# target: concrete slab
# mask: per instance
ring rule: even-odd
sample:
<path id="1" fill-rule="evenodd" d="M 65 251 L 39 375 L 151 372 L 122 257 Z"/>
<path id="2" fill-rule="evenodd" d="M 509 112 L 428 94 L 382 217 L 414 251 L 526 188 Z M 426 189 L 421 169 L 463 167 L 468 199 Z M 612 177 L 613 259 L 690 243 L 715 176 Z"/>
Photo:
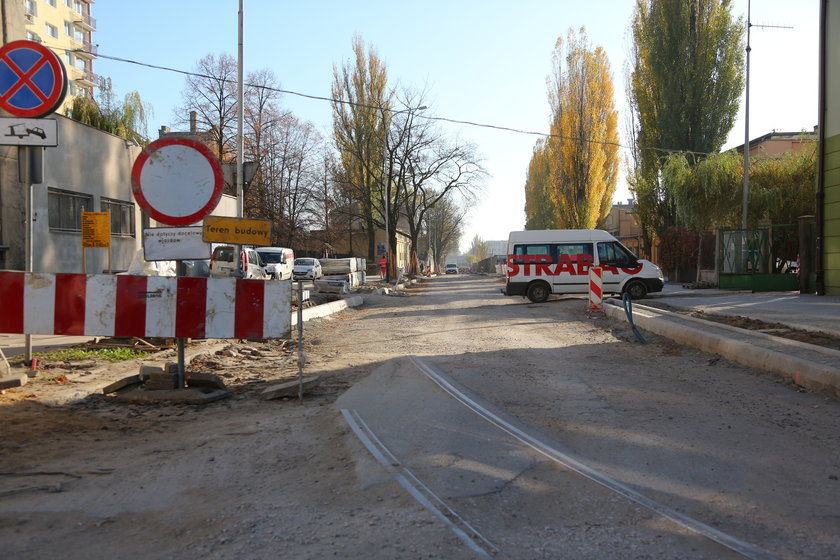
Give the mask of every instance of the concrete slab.
<path id="1" fill-rule="evenodd" d="M 338 409 L 356 412 L 367 426 L 404 467 L 409 469 L 437 493 L 448 498 L 478 496 L 497 491 L 535 465 L 538 457 L 500 430 L 454 400 L 429 379 L 407 358 L 387 362 L 342 395 L 336 403 Z M 358 473 L 365 483 L 379 483 L 383 474 L 380 469 L 373 467 Z"/>
<path id="2" fill-rule="evenodd" d="M 295 379 L 295 380 L 271 385 L 261 392 L 262 398 L 268 400 L 286 397 L 291 398 L 295 398 L 299 396 L 302 384 L 303 393 L 305 394 L 320 384 L 322 380 L 322 376 L 306 376 L 301 380 Z"/>
<path id="3" fill-rule="evenodd" d="M 18 374 L 16 375 L 7 375 L 0 378 L 0 390 L 19 387 L 27 384 L 28 380 L 28 375 L 24 374 Z"/>
<path id="4" fill-rule="evenodd" d="M 170 403 L 195 404 L 205 404 L 230 397 L 233 394 L 224 390 L 204 388 L 192 388 L 168 390 L 147 390 L 139 388 L 118 394 L 115 398 L 115 401 L 132 404 L 149 404 L 165 402 Z"/>

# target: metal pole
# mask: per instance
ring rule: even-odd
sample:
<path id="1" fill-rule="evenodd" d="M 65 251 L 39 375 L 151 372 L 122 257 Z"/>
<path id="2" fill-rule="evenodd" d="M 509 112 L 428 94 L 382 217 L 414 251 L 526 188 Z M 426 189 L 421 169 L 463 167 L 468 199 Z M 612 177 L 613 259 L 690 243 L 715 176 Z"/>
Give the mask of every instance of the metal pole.
<path id="1" fill-rule="evenodd" d="M 746 54 L 746 76 L 745 99 L 745 131 L 744 152 L 743 156 L 744 160 L 744 175 L 743 188 L 742 211 L 742 229 L 746 230 L 748 226 L 749 181 L 749 93 L 750 71 L 750 29 L 751 25 L 750 16 L 750 2 L 748 1 L 747 33 Z"/>
<path id="2" fill-rule="evenodd" d="M 298 349 L 299 389 L 299 404 L 302 404 L 303 398 L 303 367 L 304 363 L 303 354 L 303 299 L 303 280 L 298 280 L 298 302 L 297 319 L 298 341 Z"/>
<path id="3" fill-rule="evenodd" d="M 237 89 L 237 146 L 236 169 L 237 209 L 237 217 L 244 218 L 244 177 L 243 168 L 244 148 L 243 143 L 244 111 L 243 52 L 243 26 L 244 17 L 243 0 L 239 0 L 238 25 L 238 53 L 237 74 L 238 78 Z M 236 244 L 234 252 L 234 275 L 239 275 L 241 263 L 241 245 Z"/>
<path id="4" fill-rule="evenodd" d="M 386 248 L 385 254 L 386 262 L 386 275 L 385 279 L 386 283 L 390 283 L 390 276 L 391 260 L 390 249 L 389 226 L 389 210 L 390 188 L 390 181 L 386 184 L 385 203 L 385 226 Z"/>
<path id="5" fill-rule="evenodd" d="M 19 150 L 19 157 L 25 157 L 27 188 L 26 208 L 27 216 L 27 241 L 25 249 L 26 253 L 26 272 L 32 273 L 34 269 L 34 212 L 33 207 L 34 203 L 33 190 L 33 185 L 31 177 L 31 147 L 25 146 Z M 32 338 L 32 334 L 25 334 L 25 361 L 31 367 L 33 357 Z"/>
<path id="6" fill-rule="evenodd" d="M 185 378 L 185 341 L 184 337 L 176 337 L 177 349 L 177 362 L 176 385 L 178 389 L 183 389 L 186 387 Z M 176 283 L 178 278 L 185 276 L 185 265 L 183 260 L 176 260 Z"/>

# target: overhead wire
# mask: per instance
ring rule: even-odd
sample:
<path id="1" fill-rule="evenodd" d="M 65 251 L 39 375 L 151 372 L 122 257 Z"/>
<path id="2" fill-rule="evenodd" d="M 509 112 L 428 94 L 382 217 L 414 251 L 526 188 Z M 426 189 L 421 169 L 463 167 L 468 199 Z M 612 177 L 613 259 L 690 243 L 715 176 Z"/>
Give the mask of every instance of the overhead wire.
<path id="1" fill-rule="evenodd" d="M 431 121 L 436 121 L 526 135 L 606 145 L 610 145 L 632 151 L 637 150 L 641 151 L 648 150 L 667 153 L 688 153 L 704 156 L 710 155 L 709 153 L 647 146 L 630 146 L 615 142 L 604 141 L 535 131 L 531 131 L 505 126 L 416 113 L 415 117 Z M 318 101 L 325 101 L 335 104 L 342 104 L 360 108 L 386 111 L 394 113 L 401 112 L 388 107 L 377 106 L 329 97 L 303 93 L 296 91 L 262 85 L 245 83 L 248 87 L 264 89 L 275 92 Z M 86 52 L 96 57 L 179 74 L 200 78 L 217 80 L 218 77 L 191 71 L 187 71 L 169 67 L 98 53 L 91 53 L 82 49 L 63 49 L 72 52 Z M 232 81 L 223 79 L 224 82 Z"/>

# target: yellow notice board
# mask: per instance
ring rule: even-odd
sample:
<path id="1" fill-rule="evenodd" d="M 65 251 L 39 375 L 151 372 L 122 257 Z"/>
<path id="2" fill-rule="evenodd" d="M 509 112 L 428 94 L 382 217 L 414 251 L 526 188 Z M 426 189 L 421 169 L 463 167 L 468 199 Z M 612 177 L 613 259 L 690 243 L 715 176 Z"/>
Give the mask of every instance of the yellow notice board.
<path id="1" fill-rule="evenodd" d="M 91 212 L 81 211 L 82 248 L 110 248 L 110 212 Z"/>
<path id="2" fill-rule="evenodd" d="M 214 216 L 207 216 L 204 221 L 202 240 L 207 243 L 226 243 L 259 246 L 266 246 L 271 245 L 271 223 L 266 220 L 259 220 Z"/>

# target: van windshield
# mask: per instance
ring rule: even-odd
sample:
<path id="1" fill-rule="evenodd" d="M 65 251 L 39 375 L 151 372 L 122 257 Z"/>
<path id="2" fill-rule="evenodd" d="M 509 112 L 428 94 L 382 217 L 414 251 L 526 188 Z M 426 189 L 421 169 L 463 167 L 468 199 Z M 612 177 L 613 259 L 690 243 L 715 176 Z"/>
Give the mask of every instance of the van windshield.
<path id="1" fill-rule="evenodd" d="M 258 251 L 258 253 L 262 259 L 264 263 L 271 264 L 277 264 L 282 262 L 282 253 L 276 252 L 264 252 Z"/>
<path id="2" fill-rule="evenodd" d="M 231 246 L 220 246 L 215 248 L 213 256 L 214 260 L 232 262 L 234 259 L 234 248 Z"/>
<path id="3" fill-rule="evenodd" d="M 633 267 L 638 264 L 636 256 L 628 249 L 618 242 L 598 242 L 598 254 L 600 263 L 602 264 L 620 267 Z"/>

